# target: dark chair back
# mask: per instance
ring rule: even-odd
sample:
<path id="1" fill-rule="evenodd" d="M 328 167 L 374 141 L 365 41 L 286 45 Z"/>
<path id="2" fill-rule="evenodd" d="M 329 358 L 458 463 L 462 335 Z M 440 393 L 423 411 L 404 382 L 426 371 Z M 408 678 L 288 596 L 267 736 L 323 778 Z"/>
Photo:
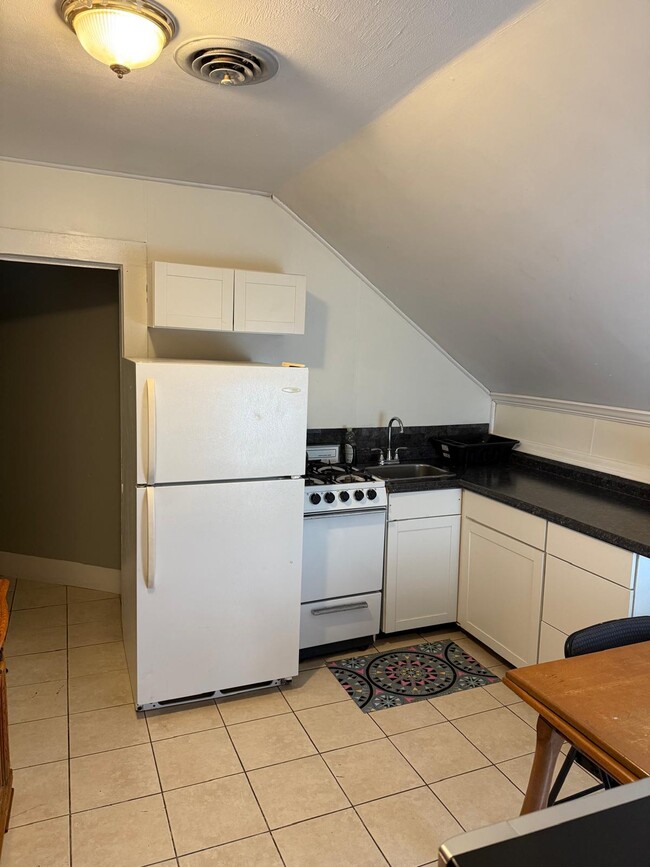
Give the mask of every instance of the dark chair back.
<path id="1" fill-rule="evenodd" d="M 566 658 L 641 642 L 650 641 L 650 616 L 639 616 L 608 621 L 581 629 L 569 635 L 565 643 L 564 652 Z"/>

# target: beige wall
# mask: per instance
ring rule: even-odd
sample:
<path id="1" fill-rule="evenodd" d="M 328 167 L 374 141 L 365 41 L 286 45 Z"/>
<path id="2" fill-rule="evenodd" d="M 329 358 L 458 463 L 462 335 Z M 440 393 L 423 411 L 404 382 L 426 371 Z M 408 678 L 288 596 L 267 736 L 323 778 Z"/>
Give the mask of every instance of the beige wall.
<path id="1" fill-rule="evenodd" d="M 119 284 L 117 271 L 0 261 L 0 411 L 3 417 L 0 436 L 0 551 L 119 569 L 120 549 L 119 355 Z"/>
<path id="2" fill-rule="evenodd" d="M 494 416 L 493 429 L 496 434 L 521 440 L 520 449 L 524 452 L 595 469 L 643 482 L 650 483 L 650 412 L 629 414 L 606 407 L 572 405 L 549 401 L 533 405 L 518 405 L 514 403 L 500 403 L 497 397 Z"/>
<path id="3" fill-rule="evenodd" d="M 0 161 L 0 227 L 145 242 L 149 259 L 307 274 L 307 328 L 304 336 L 230 335 L 161 330 L 149 333 L 148 354 L 166 357 L 237 359 L 274 363 L 288 360 L 306 363 L 310 369 L 309 425 L 313 427 L 384 425 L 392 415 L 399 414 L 407 425 L 484 422 L 489 418 L 490 400 L 486 390 L 456 365 L 426 336 L 298 221 L 268 197 L 235 192 L 86 173 Z M 137 296 L 125 300 L 130 312 L 125 335 L 144 333 L 146 314 L 143 284 L 138 281 Z M 125 353 L 143 352 L 132 340 Z"/>

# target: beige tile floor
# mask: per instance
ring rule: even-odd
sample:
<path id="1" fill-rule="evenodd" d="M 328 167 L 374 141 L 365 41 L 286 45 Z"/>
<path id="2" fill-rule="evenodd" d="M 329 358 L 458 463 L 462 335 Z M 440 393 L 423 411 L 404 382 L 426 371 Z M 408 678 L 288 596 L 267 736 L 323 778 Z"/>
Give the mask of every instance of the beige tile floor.
<path id="1" fill-rule="evenodd" d="M 458 833 L 516 816 L 520 809 L 535 746 L 534 717 L 502 683 L 366 715 L 358 709 L 319 659 L 302 663 L 300 676 L 285 688 L 138 715 L 133 707 L 120 630 L 119 598 L 102 593 L 20 580 L 10 596 L 12 607 L 7 645 L 10 746 L 15 776 L 15 798 L 2 858 L 3 867 L 139 867 L 156 864 L 180 867 L 306 867 L 327 865 L 416 867 L 435 862 L 439 843 Z M 459 631 L 434 633 L 454 640 L 501 674 L 503 662 Z M 378 641 L 380 650 L 420 640 L 417 634 Z M 570 775 L 570 792 L 588 786 L 591 779 L 578 769 Z"/>

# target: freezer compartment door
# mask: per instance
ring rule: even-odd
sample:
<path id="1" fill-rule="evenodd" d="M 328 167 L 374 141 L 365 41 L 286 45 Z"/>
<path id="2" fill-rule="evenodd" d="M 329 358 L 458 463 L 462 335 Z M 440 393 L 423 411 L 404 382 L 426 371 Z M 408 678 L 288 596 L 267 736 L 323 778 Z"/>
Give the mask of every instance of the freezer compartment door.
<path id="1" fill-rule="evenodd" d="M 276 480 L 137 489 L 138 537 L 137 566 L 137 664 L 136 704 L 141 705 L 294 676 L 298 671 L 303 489 L 302 480 Z"/>
<path id="2" fill-rule="evenodd" d="M 308 370 L 257 365 L 198 362 L 151 362 L 136 363 L 137 484 L 157 484 L 297 476 L 304 473 L 307 413 Z"/>

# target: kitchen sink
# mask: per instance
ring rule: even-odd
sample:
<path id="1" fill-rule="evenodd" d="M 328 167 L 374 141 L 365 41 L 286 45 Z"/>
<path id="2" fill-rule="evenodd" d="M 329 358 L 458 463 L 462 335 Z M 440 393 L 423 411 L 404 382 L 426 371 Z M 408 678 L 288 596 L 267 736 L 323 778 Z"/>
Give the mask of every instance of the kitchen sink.
<path id="1" fill-rule="evenodd" d="M 378 465 L 366 467 L 366 472 L 385 480 L 398 480 L 435 478 L 438 477 L 450 477 L 456 475 L 448 470 L 428 464 L 418 463 L 402 463 L 400 464 Z"/>

